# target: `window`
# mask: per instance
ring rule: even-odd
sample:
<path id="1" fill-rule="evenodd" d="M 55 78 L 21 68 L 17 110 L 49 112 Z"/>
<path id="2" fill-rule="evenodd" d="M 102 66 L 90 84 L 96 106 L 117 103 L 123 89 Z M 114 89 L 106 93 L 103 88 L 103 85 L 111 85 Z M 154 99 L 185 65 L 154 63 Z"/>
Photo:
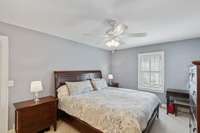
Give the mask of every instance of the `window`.
<path id="1" fill-rule="evenodd" d="M 138 55 L 138 88 L 144 90 L 159 92 L 164 92 L 164 52 L 162 51 L 159 52 L 145 53 L 143 53 Z"/>

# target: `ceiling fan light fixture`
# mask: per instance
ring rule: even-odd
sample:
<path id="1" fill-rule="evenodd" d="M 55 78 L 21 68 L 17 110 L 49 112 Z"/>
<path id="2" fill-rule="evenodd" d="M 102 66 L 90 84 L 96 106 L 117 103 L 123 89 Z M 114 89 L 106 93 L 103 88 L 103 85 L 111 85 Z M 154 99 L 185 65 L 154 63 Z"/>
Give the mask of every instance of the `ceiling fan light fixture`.
<path id="1" fill-rule="evenodd" d="M 108 41 L 105 43 L 106 46 L 111 47 L 118 47 L 120 44 L 120 42 L 113 39 Z"/>

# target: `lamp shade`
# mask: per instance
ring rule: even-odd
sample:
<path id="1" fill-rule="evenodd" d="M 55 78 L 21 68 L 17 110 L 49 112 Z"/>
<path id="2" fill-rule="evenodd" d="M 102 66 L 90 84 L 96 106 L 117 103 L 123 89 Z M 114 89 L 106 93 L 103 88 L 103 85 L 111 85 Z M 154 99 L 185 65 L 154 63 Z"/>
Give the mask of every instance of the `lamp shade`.
<path id="1" fill-rule="evenodd" d="M 32 80 L 31 85 L 30 91 L 34 93 L 35 92 L 39 92 L 43 90 L 42 83 L 41 81 L 33 81 Z"/>
<path id="2" fill-rule="evenodd" d="M 112 80 L 114 78 L 112 74 L 108 74 L 108 79 Z"/>

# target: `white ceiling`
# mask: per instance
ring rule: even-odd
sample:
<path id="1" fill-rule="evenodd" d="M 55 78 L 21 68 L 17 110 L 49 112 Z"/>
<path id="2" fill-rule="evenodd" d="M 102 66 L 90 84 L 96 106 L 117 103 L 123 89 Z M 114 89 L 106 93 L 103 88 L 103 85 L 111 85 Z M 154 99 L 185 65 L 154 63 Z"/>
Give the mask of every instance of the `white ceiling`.
<path id="1" fill-rule="evenodd" d="M 128 38 L 124 37 L 123 40 L 128 44 L 119 46 L 119 49 L 127 48 L 145 45 L 149 45 L 164 42 L 200 37 L 200 0 L 0 0 L 0 21 L 35 30 L 64 38 L 85 44 L 109 50 L 110 49 L 103 44 L 103 39 L 101 36 L 109 27 L 104 24 L 104 19 L 114 19 L 129 26 L 128 32 L 147 32 L 148 36 L 141 38 Z M 85 36 L 84 33 L 91 33 L 97 36 Z"/>

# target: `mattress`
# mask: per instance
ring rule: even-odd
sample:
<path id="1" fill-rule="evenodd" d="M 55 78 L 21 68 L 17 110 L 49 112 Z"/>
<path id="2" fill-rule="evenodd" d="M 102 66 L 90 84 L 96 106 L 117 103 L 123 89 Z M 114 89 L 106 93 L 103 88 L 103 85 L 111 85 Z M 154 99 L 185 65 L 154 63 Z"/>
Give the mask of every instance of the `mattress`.
<path id="1" fill-rule="evenodd" d="M 146 92 L 128 89 L 122 88 L 107 87 L 103 89 L 73 96 L 66 96 L 59 100 L 59 109 L 63 110 L 68 114 L 78 118 L 83 121 L 105 133 L 141 133 L 145 129 L 150 118 L 153 112 L 160 102 L 159 98 L 154 94 Z"/>

